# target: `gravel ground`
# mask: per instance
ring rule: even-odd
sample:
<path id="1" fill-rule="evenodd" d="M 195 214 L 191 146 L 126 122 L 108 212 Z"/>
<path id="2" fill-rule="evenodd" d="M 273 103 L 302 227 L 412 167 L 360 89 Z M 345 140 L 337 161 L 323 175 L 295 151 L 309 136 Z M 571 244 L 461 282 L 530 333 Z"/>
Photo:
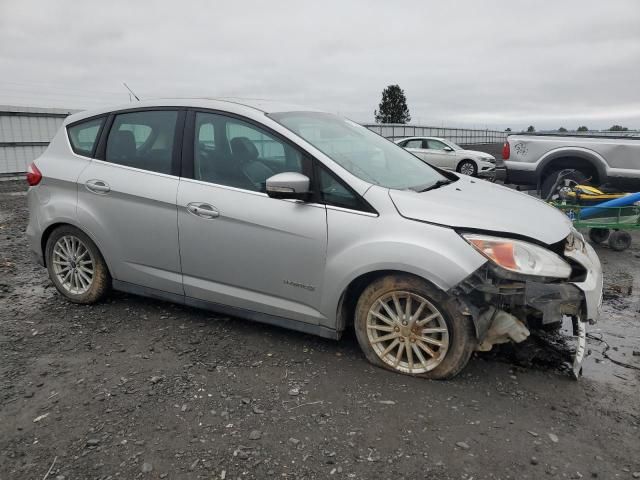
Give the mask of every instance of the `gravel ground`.
<path id="1" fill-rule="evenodd" d="M 577 383 L 562 371 L 556 358 L 538 343 L 475 356 L 460 377 L 448 382 L 433 382 L 389 373 L 370 366 L 361 355 L 353 334 L 337 342 L 161 302 L 115 293 L 98 306 L 75 306 L 59 298 L 43 270 L 29 259 L 24 232 L 27 215 L 21 184 L 0 181 L 0 479 L 75 479 L 154 478 L 259 479 L 272 478 L 437 479 L 640 478 L 640 358 L 632 353 L 640 350 L 640 236 L 634 235 L 634 249 L 620 254 L 598 246 L 606 272 L 605 318 L 591 330 L 583 377 Z"/>

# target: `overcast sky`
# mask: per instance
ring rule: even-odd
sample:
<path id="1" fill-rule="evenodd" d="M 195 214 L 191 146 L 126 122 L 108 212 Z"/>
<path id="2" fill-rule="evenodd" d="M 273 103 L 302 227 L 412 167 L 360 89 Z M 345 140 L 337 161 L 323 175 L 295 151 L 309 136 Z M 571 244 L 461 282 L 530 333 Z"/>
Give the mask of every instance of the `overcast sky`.
<path id="1" fill-rule="evenodd" d="M 262 98 L 308 105 L 339 113 L 358 121 L 372 121 L 384 86 L 397 83 L 405 90 L 413 124 L 522 129 L 532 123 L 537 129 L 579 126 L 604 129 L 615 123 L 640 129 L 640 0 L 520 1 L 391 1 L 387 0 L 257 1 L 178 1 L 0 0 L 0 104 L 87 108 L 130 101 L 121 81 L 126 81 L 142 98 L 196 96 Z"/>

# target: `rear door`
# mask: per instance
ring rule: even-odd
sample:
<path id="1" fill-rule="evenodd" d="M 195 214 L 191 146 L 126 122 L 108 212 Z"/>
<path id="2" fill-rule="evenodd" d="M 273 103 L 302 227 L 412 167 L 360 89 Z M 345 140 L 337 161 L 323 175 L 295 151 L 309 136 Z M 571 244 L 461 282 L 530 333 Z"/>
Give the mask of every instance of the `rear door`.
<path id="1" fill-rule="evenodd" d="M 82 225 L 96 241 L 106 259 L 115 280 L 181 295 L 183 294 L 179 255 L 176 200 L 179 178 L 180 149 L 185 111 L 175 108 L 154 109 L 118 112 L 109 117 L 99 144 L 96 156 L 78 178 L 78 218 Z"/>
<path id="2" fill-rule="evenodd" d="M 312 177 L 311 160 L 286 141 L 256 124 L 224 114 L 205 112 L 190 112 L 185 143 L 184 162 L 192 167 L 181 180 L 178 193 L 178 220 L 185 295 L 191 298 L 316 324 L 323 318 L 319 311 L 327 241 L 326 208 L 319 204 L 269 198 L 265 192 L 265 180 L 276 172 L 293 171 Z"/>

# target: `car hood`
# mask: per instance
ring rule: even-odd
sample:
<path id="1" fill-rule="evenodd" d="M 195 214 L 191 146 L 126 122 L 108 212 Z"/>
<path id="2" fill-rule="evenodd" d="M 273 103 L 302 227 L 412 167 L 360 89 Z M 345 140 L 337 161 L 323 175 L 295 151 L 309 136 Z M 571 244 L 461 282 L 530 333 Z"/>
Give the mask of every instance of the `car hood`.
<path id="1" fill-rule="evenodd" d="M 456 228 L 489 231 L 497 234 L 522 236 L 531 238 L 548 245 L 561 241 L 569 235 L 571 223 L 567 217 L 558 210 L 531 196 L 496 184 L 463 176 L 459 176 L 457 181 L 439 188 L 420 193 L 409 190 L 390 190 L 390 196 L 399 213 L 405 218 L 444 225 Z"/>
<path id="2" fill-rule="evenodd" d="M 464 154 L 469 155 L 483 159 L 495 158 L 493 156 L 485 152 L 483 152 L 463 149 L 461 150 L 457 150 L 458 155 L 459 154 Z"/>

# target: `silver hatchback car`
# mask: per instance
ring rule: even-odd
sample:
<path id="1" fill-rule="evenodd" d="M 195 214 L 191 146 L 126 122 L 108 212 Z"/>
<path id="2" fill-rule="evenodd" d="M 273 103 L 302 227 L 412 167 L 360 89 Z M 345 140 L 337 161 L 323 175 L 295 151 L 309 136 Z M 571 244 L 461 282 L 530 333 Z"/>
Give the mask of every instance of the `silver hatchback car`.
<path id="1" fill-rule="evenodd" d="M 597 256 L 562 213 L 527 195 L 480 180 L 431 167 L 397 145 L 348 120 L 327 113 L 265 103 L 250 105 L 220 100 L 174 100 L 137 103 L 132 107 L 79 113 L 69 117 L 44 154 L 30 166 L 28 176 L 30 218 L 27 231 L 30 247 L 60 293 L 74 303 L 94 303 L 103 298 L 110 288 L 199 307 L 335 339 L 352 327 L 368 361 L 397 372 L 439 379 L 452 377 L 463 369 L 474 350 L 489 350 L 495 343 L 524 341 L 533 329 L 551 328 L 571 316 L 577 337 L 584 342 L 585 323 L 598 320 L 602 291 L 602 272 Z M 583 352 L 577 348 L 577 364 Z"/>

